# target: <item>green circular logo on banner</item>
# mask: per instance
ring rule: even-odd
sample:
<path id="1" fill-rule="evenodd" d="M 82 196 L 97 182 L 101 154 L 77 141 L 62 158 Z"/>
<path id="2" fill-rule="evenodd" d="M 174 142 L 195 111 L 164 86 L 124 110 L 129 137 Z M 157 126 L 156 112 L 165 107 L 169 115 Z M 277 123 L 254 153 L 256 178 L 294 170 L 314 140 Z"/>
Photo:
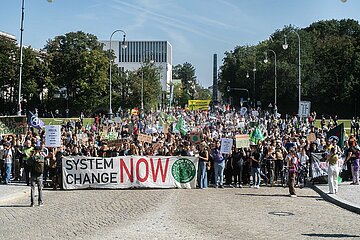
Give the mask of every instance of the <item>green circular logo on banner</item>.
<path id="1" fill-rule="evenodd" d="M 187 183 L 191 181 L 195 177 L 196 169 L 194 163 L 190 160 L 185 158 L 181 158 L 181 159 L 176 160 L 174 164 L 172 166 L 172 174 L 175 180 L 180 183 Z"/>

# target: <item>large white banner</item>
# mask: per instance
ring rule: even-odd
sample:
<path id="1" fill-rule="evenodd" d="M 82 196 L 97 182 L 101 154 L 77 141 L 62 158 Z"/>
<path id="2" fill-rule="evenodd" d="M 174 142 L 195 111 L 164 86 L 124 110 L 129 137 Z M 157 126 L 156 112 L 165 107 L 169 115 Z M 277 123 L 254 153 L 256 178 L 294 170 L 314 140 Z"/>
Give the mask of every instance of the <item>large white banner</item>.
<path id="1" fill-rule="evenodd" d="M 312 167 L 311 172 L 312 170 L 312 178 L 316 178 L 329 175 L 328 174 L 328 169 L 329 165 L 326 159 L 323 155 L 325 153 L 311 153 Z M 343 168 L 344 158 L 340 157 L 337 163 L 339 171 Z"/>
<path id="2" fill-rule="evenodd" d="M 64 189 L 106 188 L 195 188 L 196 186 L 196 181 L 198 162 L 198 158 L 194 157 L 143 156 L 126 156 L 110 158 L 101 158 L 78 156 L 72 157 L 64 157 L 62 163 L 63 185 Z"/>

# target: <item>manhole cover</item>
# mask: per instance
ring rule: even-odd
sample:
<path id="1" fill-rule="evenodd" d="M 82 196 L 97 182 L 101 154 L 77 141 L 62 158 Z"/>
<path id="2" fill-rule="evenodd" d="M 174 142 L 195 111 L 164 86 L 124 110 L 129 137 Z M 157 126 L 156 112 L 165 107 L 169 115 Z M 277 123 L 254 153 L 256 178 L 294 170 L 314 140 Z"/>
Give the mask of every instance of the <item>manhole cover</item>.
<path id="1" fill-rule="evenodd" d="M 279 216 L 290 216 L 295 215 L 293 213 L 289 212 L 269 212 L 269 214 Z"/>

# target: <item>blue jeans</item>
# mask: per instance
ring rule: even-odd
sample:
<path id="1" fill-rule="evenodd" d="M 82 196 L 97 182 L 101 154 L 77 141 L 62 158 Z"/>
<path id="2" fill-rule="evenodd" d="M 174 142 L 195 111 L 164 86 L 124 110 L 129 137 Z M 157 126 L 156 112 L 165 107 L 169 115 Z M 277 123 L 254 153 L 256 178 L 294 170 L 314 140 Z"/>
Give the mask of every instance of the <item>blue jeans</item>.
<path id="1" fill-rule="evenodd" d="M 260 167 L 252 167 L 251 170 L 251 172 L 253 180 L 253 186 L 260 186 Z"/>
<path id="2" fill-rule="evenodd" d="M 6 163 L 5 166 L 5 183 L 10 183 L 11 175 L 11 168 L 12 164 L 10 163 Z"/>
<path id="3" fill-rule="evenodd" d="M 220 185 L 221 187 L 223 184 L 223 178 L 225 165 L 225 161 L 221 161 L 223 162 L 214 162 L 214 166 L 215 182 L 216 186 Z"/>
<path id="4" fill-rule="evenodd" d="M 200 159 L 199 163 L 198 174 L 198 187 L 201 188 L 206 188 L 208 187 L 207 174 L 207 162 L 205 161 L 201 161 Z"/>

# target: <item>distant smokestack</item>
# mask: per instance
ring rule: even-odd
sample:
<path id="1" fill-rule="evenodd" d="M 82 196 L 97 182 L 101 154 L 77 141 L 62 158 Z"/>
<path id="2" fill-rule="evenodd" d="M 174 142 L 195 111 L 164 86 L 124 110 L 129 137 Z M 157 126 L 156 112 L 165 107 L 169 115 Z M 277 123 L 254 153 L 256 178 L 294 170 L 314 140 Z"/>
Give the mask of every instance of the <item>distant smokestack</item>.
<path id="1" fill-rule="evenodd" d="M 217 73 L 217 54 L 214 54 L 213 57 L 213 92 L 212 99 L 214 104 L 217 104 L 218 102 L 218 81 L 217 76 L 218 78 Z"/>

